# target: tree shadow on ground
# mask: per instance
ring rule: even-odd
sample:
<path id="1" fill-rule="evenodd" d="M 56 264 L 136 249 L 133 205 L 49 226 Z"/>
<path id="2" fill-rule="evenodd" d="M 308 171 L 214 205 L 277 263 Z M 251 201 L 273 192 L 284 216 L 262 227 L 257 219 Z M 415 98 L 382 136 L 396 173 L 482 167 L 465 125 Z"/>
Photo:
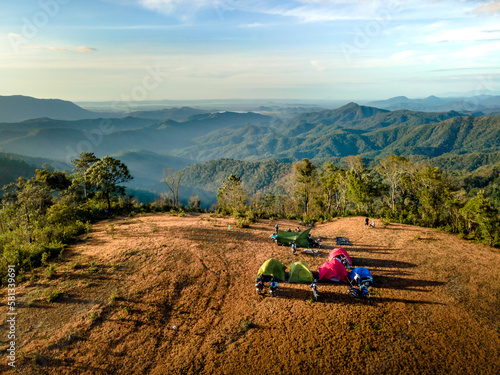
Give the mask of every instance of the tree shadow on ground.
<path id="1" fill-rule="evenodd" d="M 375 259 L 359 257 L 351 257 L 354 265 L 359 266 L 365 267 L 370 268 L 368 267 L 387 268 L 401 268 L 399 269 L 408 268 L 412 268 L 416 267 L 416 264 L 400 261 L 380 259 Z"/>
<path id="2" fill-rule="evenodd" d="M 397 249 L 391 248 L 383 246 L 371 245 L 360 244 L 355 247 L 346 247 L 338 246 L 335 248 L 344 248 L 348 253 L 353 252 L 366 252 L 384 254 L 388 254 L 392 253 L 389 251 L 399 250 Z"/>
<path id="3" fill-rule="evenodd" d="M 434 281 L 430 280 L 422 280 L 391 276 L 383 275 L 379 275 L 374 278 L 374 286 L 377 288 L 390 289 L 403 290 L 426 291 L 425 288 L 443 286 L 445 282 Z"/>
<path id="4" fill-rule="evenodd" d="M 312 300 L 313 296 L 312 290 L 301 289 L 293 287 L 293 284 L 288 284 L 288 286 L 284 286 L 281 283 L 278 290 L 277 297 L 285 299 L 291 299 L 307 301 Z"/>

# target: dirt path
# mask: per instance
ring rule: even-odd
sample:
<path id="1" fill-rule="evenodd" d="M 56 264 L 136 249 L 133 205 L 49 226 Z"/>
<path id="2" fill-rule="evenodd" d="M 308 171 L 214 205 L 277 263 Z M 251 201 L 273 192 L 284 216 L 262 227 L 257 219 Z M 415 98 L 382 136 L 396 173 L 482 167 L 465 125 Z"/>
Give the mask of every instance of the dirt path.
<path id="1" fill-rule="evenodd" d="M 18 373 L 23 374 L 245 374 L 360 373 L 371 374 L 410 373 L 467 373 L 488 374 L 500 373 L 500 312 L 500 253 L 487 247 L 460 240 L 455 236 L 432 230 L 396 224 L 385 227 L 377 220 L 375 229 L 363 229 L 363 218 L 346 218 L 315 226 L 311 234 L 325 238 L 321 256 L 304 254 L 292 255 L 289 248 L 276 246 L 269 238 L 275 222 L 261 221 L 246 229 L 236 229 L 231 219 L 214 219 L 207 215 L 180 217 L 158 214 L 119 219 L 95 225 L 89 238 L 65 251 L 65 259 L 58 263 L 57 277 L 51 281 L 44 278 L 20 283 L 17 291 L 20 304 L 18 318 Z M 280 283 L 278 297 L 255 296 L 254 281 L 258 268 L 267 259 L 273 257 L 288 265 L 297 260 L 305 261 L 314 272 L 326 259 L 336 236 L 348 237 L 354 245 L 346 248 L 356 265 L 369 268 L 375 279 L 374 297 L 368 302 L 352 301 L 346 294 L 347 286 L 340 284 L 319 284 L 320 302 L 311 302 L 312 293 L 307 285 Z M 1 332 L 5 332 L 6 293 L 3 290 Z M 50 304 L 46 299 L 56 290 L 63 291 L 58 299 Z M 297 227 L 296 222 L 282 220 L 280 227 Z M 2 350 L 7 348 L 7 337 L 2 337 Z M 0 369 L 8 370 L 3 357 Z"/>

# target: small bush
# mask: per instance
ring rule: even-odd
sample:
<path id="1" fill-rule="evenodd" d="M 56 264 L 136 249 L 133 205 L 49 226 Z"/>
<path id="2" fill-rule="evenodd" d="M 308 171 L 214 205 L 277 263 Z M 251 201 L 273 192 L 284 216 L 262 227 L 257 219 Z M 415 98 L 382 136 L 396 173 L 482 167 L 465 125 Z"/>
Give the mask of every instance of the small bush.
<path id="1" fill-rule="evenodd" d="M 90 273 L 95 273 L 99 271 L 98 267 L 95 262 L 91 262 L 89 270 Z"/>
<path id="2" fill-rule="evenodd" d="M 80 269 L 82 267 L 81 262 L 81 258 L 80 256 L 77 260 L 77 261 L 70 265 L 70 268 L 74 270 Z"/>
<path id="3" fill-rule="evenodd" d="M 237 222 L 236 226 L 240 228 L 249 228 L 250 226 L 250 222 L 247 218 L 243 217 L 239 217 L 237 220 Z"/>
<path id="4" fill-rule="evenodd" d="M 110 297 L 110 305 L 113 305 L 115 301 L 117 294 L 116 296 L 116 291 L 113 291 Z"/>
<path id="5" fill-rule="evenodd" d="M 100 314 L 98 313 L 91 313 L 90 316 L 91 320 L 95 320 L 94 321 L 100 318 Z"/>
<path id="6" fill-rule="evenodd" d="M 41 259 L 41 263 L 43 266 L 47 266 L 47 261 L 49 257 L 49 253 L 48 252 L 44 252 L 42 255 Z"/>
<path id="7" fill-rule="evenodd" d="M 375 350 L 371 345 L 367 344 L 364 348 L 365 352 L 371 352 Z"/>
<path id="8" fill-rule="evenodd" d="M 53 279 L 57 272 L 57 267 L 53 264 L 52 264 L 46 268 L 45 271 L 45 275 L 47 279 Z"/>
<path id="9" fill-rule="evenodd" d="M 57 291 L 52 292 L 47 299 L 47 302 L 51 303 L 57 301 L 63 293 L 61 290 L 57 290 Z"/>
<path id="10" fill-rule="evenodd" d="M 244 332 L 247 332 L 249 329 L 254 328 L 257 326 L 252 322 L 248 320 L 241 320 L 239 325 L 241 330 Z"/>

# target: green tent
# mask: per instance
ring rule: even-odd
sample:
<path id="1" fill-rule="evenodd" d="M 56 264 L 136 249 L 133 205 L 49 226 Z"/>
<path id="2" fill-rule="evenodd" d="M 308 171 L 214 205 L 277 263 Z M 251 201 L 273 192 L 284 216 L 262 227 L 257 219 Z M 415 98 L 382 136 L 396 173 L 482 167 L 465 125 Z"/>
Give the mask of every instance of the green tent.
<path id="1" fill-rule="evenodd" d="M 310 270 L 306 264 L 302 262 L 296 262 L 290 265 L 290 269 L 289 282 L 305 283 L 309 283 L 313 281 L 313 276 Z"/>
<path id="2" fill-rule="evenodd" d="M 272 258 L 264 262 L 259 269 L 257 276 L 263 275 L 268 276 L 273 276 L 277 279 L 283 281 L 285 281 L 285 270 L 286 268 L 279 260 Z"/>
<path id="3" fill-rule="evenodd" d="M 296 243 L 297 247 L 308 248 L 309 246 L 308 238 L 309 232 L 311 228 L 304 231 L 298 232 L 294 232 L 278 231 L 277 238 L 278 243 L 286 246 L 290 246 L 292 242 Z"/>

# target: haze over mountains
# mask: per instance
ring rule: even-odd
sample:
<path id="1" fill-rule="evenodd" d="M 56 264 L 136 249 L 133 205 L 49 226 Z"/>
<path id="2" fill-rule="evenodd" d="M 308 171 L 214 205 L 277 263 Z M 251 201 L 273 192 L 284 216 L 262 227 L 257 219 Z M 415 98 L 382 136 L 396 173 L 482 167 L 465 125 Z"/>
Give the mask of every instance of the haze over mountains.
<path id="1" fill-rule="evenodd" d="M 423 99 L 410 99 L 404 96 L 400 96 L 384 100 L 368 102 L 367 105 L 390 110 L 404 109 L 418 111 L 423 111 L 427 112 L 432 111 L 438 112 L 454 110 L 464 112 L 479 113 L 480 115 L 484 114 L 488 115 L 494 112 L 499 112 L 500 108 L 500 96 L 486 95 L 479 95 L 471 97 L 462 97 L 440 98 L 433 95 Z"/>
<path id="2" fill-rule="evenodd" d="M 465 158 L 476 164 L 495 162 L 500 154 L 500 117 L 484 116 L 500 110 L 500 97 L 486 96 L 471 98 L 469 102 L 435 97 L 414 100 L 399 97 L 364 105 L 350 103 L 334 110 L 295 104 L 288 107 L 258 105 L 259 113 L 243 111 L 233 112 L 186 107 L 152 109 L 113 114 L 115 118 L 109 118 L 110 114 L 88 111 L 70 102 L 14 96 L 0 98 L 0 150 L 15 160 L 23 159 L 39 167 L 43 161 L 59 169 L 72 169 L 71 161 L 81 152 L 90 151 L 99 157 L 110 155 L 117 157 L 128 165 L 134 178 L 130 186 L 158 193 L 166 190 L 161 181 L 164 168 L 182 169 L 188 167 L 189 177 L 185 177 L 183 199 L 187 194 L 196 193 L 209 200 L 229 169 L 237 171 L 239 167 L 246 172 L 245 182 L 254 189 L 264 189 L 283 174 L 284 164 L 305 158 L 319 161 L 332 160 L 339 162 L 342 157 L 359 154 L 370 160 L 396 154 L 420 158 L 436 158 L 445 164 L 452 156 L 455 163 L 466 167 Z M 263 165 L 277 172 L 277 177 L 269 175 L 265 181 L 255 182 L 255 174 L 262 174 Z M 193 166 L 187 166 L 221 158 L 237 160 Z M 411 108 L 424 108 L 418 112 Z M 274 159 L 274 164 L 265 164 Z M 194 176 L 203 176 L 197 181 Z"/>

